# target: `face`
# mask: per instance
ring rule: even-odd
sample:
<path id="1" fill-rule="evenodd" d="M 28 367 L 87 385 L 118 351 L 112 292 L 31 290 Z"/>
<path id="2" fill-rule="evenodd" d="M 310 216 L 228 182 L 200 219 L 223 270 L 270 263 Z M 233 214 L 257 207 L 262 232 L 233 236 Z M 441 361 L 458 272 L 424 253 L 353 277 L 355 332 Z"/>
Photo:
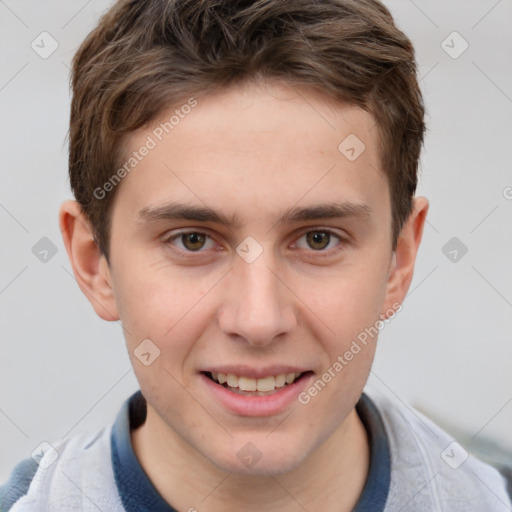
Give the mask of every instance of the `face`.
<path id="1" fill-rule="evenodd" d="M 343 426 L 364 388 L 374 355 L 376 336 L 359 345 L 359 352 L 352 344 L 393 305 L 387 289 L 393 258 L 391 243 L 391 211 L 388 187 L 381 169 L 378 134 L 371 114 L 357 108 L 331 104 L 317 92 L 268 83 L 234 88 L 200 97 L 168 134 L 155 129 L 173 113 L 167 113 L 148 129 L 133 133 L 127 143 L 131 154 L 151 139 L 156 143 L 118 187 L 112 213 L 110 275 L 118 313 L 121 318 L 133 367 L 148 405 L 148 419 L 160 431 L 225 470 L 250 473 L 282 472 L 296 466 Z M 251 457 L 261 458 L 254 466 Z"/>

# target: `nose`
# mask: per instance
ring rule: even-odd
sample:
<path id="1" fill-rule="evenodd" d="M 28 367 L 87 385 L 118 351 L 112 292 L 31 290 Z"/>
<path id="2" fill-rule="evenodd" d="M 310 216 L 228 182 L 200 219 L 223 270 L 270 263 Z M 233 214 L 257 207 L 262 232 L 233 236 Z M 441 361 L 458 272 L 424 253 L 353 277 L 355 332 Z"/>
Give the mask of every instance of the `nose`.
<path id="1" fill-rule="evenodd" d="M 222 331 L 229 336 L 242 338 L 252 346 L 261 347 L 271 344 L 284 335 L 293 331 L 297 324 L 292 292 L 286 283 L 285 275 L 275 266 L 272 256 L 265 256 L 269 253 L 265 251 L 255 262 L 248 263 L 237 256 L 234 262 L 234 266 L 227 277 L 228 281 L 224 289 L 223 301 L 219 315 L 219 324 Z"/>

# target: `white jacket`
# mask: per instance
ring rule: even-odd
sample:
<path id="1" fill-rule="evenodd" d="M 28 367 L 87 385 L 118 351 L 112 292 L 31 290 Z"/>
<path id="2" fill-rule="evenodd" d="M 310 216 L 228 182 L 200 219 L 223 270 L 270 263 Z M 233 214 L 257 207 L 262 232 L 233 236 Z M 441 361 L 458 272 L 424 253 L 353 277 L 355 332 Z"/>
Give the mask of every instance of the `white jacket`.
<path id="1" fill-rule="evenodd" d="M 390 485 L 384 512 L 510 512 L 512 508 L 511 500 L 507 493 L 505 479 L 497 470 L 468 454 L 446 433 L 420 413 L 399 402 L 393 402 L 383 396 L 365 391 L 381 415 L 389 445 L 391 460 Z M 27 493 L 10 508 L 9 512 L 55 512 L 86 511 L 123 512 L 124 510 L 115 480 L 111 460 L 111 425 L 93 436 L 78 436 L 53 444 L 59 455 L 56 459 L 53 450 L 48 450 L 40 461 Z M 4 493 L 16 483 L 11 481 L 3 489 Z M 4 511 L 0 492 L 0 512 Z"/>

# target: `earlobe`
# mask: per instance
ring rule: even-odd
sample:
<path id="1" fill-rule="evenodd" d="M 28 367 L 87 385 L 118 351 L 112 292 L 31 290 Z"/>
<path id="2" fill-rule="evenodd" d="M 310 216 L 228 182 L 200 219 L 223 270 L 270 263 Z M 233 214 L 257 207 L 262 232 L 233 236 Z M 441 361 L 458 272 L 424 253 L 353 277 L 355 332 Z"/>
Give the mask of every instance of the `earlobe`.
<path id="1" fill-rule="evenodd" d="M 429 206 L 428 200 L 423 197 L 418 197 L 414 200 L 412 212 L 401 230 L 391 264 L 387 285 L 386 293 L 385 308 L 382 315 L 386 316 L 393 309 L 394 305 L 402 303 L 409 289 L 412 280 L 417 253 L 421 242 L 425 221 Z"/>
<path id="2" fill-rule="evenodd" d="M 78 285 L 93 307 L 98 316 L 107 321 L 114 321 L 119 319 L 112 283 L 109 266 L 104 255 L 100 251 L 95 241 L 92 229 L 89 222 L 84 215 L 77 201 L 66 201 L 61 206 L 59 214 L 59 223 L 67 253 Z"/>

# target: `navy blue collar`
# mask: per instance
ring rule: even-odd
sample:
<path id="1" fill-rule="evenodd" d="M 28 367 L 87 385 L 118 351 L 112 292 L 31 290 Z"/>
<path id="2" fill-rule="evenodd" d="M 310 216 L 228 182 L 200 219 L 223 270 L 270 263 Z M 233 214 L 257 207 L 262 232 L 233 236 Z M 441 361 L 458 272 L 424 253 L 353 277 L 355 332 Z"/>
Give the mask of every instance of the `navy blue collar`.
<path id="1" fill-rule="evenodd" d="M 380 414 L 375 405 L 367 395 L 363 393 L 359 401 L 356 405 L 356 411 L 367 432 L 370 448 L 370 464 L 366 482 L 359 500 L 353 512 L 380 512 L 384 511 L 389 492 L 391 471 L 391 462 L 390 447 L 383 421 Z"/>
<path id="2" fill-rule="evenodd" d="M 135 456 L 131 442 L 130 430 L 135 429 L 144 423 L 146 416 L 146 402 L 140 391 L 136 391 L 123 405 L 117 416 L 112 430 L 111 441 L 112 463 L 116 484 L 124 507 L 127 512 L 177 512 L 162 497 L 154 487 Z M 369 436 L 370 452 L 370 464 L 368 476 L 361 496 L 353 512 L 380 512 L 384 510 L 389 491 L 391 467 L 389 444 L 382 419 L 377 409 L 368 396 L 364 392 L 356 406 L 356 410 Z"/>
<path id="3" fill-rule="evenodd" d="M 124 507 L 127 512 L 178 512 L 167 503 L 158 492 L 144 471 L 135 455 L 131 442 L 130 430 L 135 429 L 144 423 L 146 416 L 146 402 L 140 391 L 136 391 L 123 405 L 114 423 L 111 436 L 111 453 L 113 469 L 118 491 Z"/>

